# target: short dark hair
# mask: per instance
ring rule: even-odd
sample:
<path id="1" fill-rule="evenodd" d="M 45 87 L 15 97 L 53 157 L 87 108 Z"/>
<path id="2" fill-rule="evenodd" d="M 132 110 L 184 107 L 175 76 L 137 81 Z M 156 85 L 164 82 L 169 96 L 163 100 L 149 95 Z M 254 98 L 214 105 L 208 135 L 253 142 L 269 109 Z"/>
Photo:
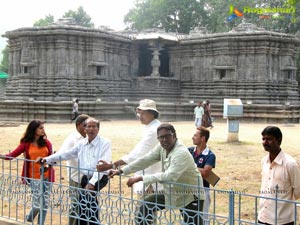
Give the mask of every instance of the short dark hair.
<path id="1" fill-rule="evenodd" d="M 89 118 L 89 116 L 85 114 L 80 114 L 76 119 L 75 124 L 76 126 L 82 124 L 85 120 Z"/>
<path id="2" fill-rule="evenodd" d="M 202 126 L 198 127 L 197 126 L 197 130 L 201 131 L 200 132 L 200 136 L 204 136 L 206 141 L 206 143 L 209 139 L 210 135 L 210 131 L 206 128 Z"/>
<path id="3" fill-rule="evenodd" d="M 171 131 L 175 136 L 176 138 L 176 131 L 174 127 L 173 126 L 173 125 L 165 123 L 163 124 L 161 124 L 157 129 L 157 134 L 160 130 L 165 129 Z"/>
<path id="4" fill-rule="evenodd" d="M 262 130 L 261 135 L 270 135 L 275 137 L 277 141 L 278 140 L 280 144 L 282 140 L 282 133 L 280 129 L 278 127 L 274 126 L 268 126 L 266 127 L 265 127 L 263 131 Z"/>

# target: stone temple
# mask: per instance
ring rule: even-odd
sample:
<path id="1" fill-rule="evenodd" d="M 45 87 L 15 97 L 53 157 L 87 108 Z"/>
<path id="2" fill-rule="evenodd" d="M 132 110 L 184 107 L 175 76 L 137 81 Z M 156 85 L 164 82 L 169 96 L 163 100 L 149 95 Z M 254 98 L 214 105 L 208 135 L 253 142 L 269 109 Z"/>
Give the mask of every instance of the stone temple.
<path id="1" fill-rule="evenodd" d="M 163 32 L 157 29 L 145 30 L 139 33 L 122 31 L 118 32 L 102 27 L 95 29 L 78 26 L 68 19 L 63 19 L 51 25 L 43 27 L 22 28 L 7 32 L 2 36 L 8 38 L 9 54 L 9 76 L 4 96 L 0 100 L 0 117 L 5 120 L 28 121 L 35 118 L 55 122 L 64 122 L 70 119 L 73 98 L 79 98 L 80 112 L 87 113 L 100 119 L 125 119 L 134 118 L 134 109 L 142 98 L 156 99 L 163 120 L 192 120 L 193 108 L 198 101 L 209 99 L 212 104 L 213 117 L 222 117 L 223 103 L 225 98 L 242 99 L 244 110 L 243 118 L 252 121 L 266 121 L 299 122 L 300 114 L 300 99 L 296 74 L 296 54 L 300 44 L 300 40 L 292 35 L 266 31 L 244 21 L 230 32 L 210 34 L 200 28 L 194 30 L 188 35 Z"/>

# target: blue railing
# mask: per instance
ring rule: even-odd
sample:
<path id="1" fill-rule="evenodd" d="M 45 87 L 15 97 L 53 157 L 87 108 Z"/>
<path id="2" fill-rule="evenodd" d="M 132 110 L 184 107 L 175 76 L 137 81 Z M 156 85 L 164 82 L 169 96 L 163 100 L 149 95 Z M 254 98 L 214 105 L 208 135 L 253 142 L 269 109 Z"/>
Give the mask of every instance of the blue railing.
<path id="1" fill-rule="evenodd" d="M 0 217 L 14 221 L 26 222 L 26 216 L 34 205 L 32 200 L 33 194 L 30 185 L 24 185 L 21 181 L 21 172 L 24 159 L 17 158 L 12 160 L 6 161 L 0 158 Z M 96 220 L 97 224 L 108 224 L 125 225 L 134 224 L 135 212 L 136 207 L 144 201 L 137 199 L 131 188 L 126 187 L 127 176 L 118 176 L 109 180 L 107 186 L 97 192 L 86 192 L 85 198 L 90 195 L 96 197 L 99 203 L 98 209 L 100 218 Z M 255 195 L 230 190 L 210 189 L 211 195 L 211 200 L 210 213 L 206 224 L 214 225 L 229 224 L 227 225 L 242 224 L 257 224 L 257 217 L 259 201 L 262 197 Z M 38 193 L 40 205 L 44 205 L 46 200 L 48 204 L 47 209 L 39 208 L 40 218 L 36 217 L 32 224 L 38 224 L 38 219 L 42 225 L 42 215 L 46 213 L 46 217 L 45 224 L 55 225 L 68 224 L 69 217 L 79 218 L 80 214 L 70 216 L 69 211 L 72 204 L 72 195 L 84 190 L 80 187 L 70 187 L 67 177 L 68 173 L 68 167 L 62 164 L 55 165 L 56 175 L 56 181 L 51 184 L 52 188 L 47 191 L 44 190 L 45 185 L 49 185 L 49 181 L 43 181 Z M 179 208 L 168 206 L 165 209 L 156 213 L 156 224 L 184 224 Z M 296 201 L 285 201 L 293 204 L 294 208 L 295 221 L 299 224 L 298 216 L 300 203 Z M 270 198 L 277 204 L 284 201 L 277 198 Z M 197 212 L 199 216 L 204 217 L 203 212 Z M 44 164 L 41 170 L 44 171 Z M 86 221 L 90 221 L 87 216 Z M 273 224 L 278 224 L 275 220 Z M 43 180 L 43 175 L 40 179 Z M 82 203 L 78 202 L 79 206 Z"/>

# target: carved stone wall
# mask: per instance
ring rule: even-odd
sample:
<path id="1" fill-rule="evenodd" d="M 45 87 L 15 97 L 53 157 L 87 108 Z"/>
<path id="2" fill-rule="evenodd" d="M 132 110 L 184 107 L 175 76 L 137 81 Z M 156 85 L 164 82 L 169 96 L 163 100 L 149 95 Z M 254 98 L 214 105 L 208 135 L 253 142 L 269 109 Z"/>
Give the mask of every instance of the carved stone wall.
<path id="1" fill-rule="evenodd" d="M 144 33 L 120 33 L 105 29 L 91 29 L 68 24 L 58 23 L 47 27 L 37 28 L 23 28 L 7 32 L 4 36 L 9 39 L 9 75 L 4 101 L 37 102 L 42 102 L 41 108 L 51 106 L 50 102 L 55 102 L 59 105 L 70 101 L 74 98 L 78 98 L 82 101 L 91 102 L 87 105 L 93 105 L 97 102 L 112 102 L 121 101 L 137 103 L 141 98 L 151 98 L 160 103 L 177 105 L 176 119 L 182 113 L 182 118 L 186 118 L 186 109 L 181 108 L 187 103 L 208 99 L 221 110 L 214 113 L 221 116 L 223 98 L 241 98 L 244 104 L 261 105 L 269 112 L 268 107 L 300 105 L 300 100 L 296 75 L 296 51 L 300 44 L 300 40 L 294 36 L 280 33 L 264 31 L 251 24 L 243 23 L 230 33 L 210 34 L 199 28 L 188 35 L 167 34 L 156 30 L 149 30 Z M 287 107 L 287 111 L 280 117 L 286 119 L 291 115 L 292 121 L 299 120 L 299 108 Z M 250 114 L 260 115 L 263 119 L 266 114 L 252 111 L 253 106 L 246 106 L 250 109 Z M 25 112 L 32 115 L 37 106 L 33 107 Z M 13 109 L 6 108 L 4 113 L 8 114 Z M 69 111 L 64 111 L 63 115 L 68 115 Z M 142 71 L 147 74 L 138 74 Z"/>
<path id="2" fill-rule="evenodd" d="M 215 101 L 222 102 L 224 98 L 242 98 L 244 102 L 249 101 L 259 104 L 284 104 L 288 101 L 292 104 L 299 104 L 299 95 L 296 77 L 295 51 L 299 45 L 299 40 L 292 36 L 277 33 L 267 32 L 255 32 L 247 33 L 244 32 L 240 33 L 216 34 L 215 35 L 198 37 L 197 39 L 186 39 L 181 41 L 180 46 L 170 47 L 170 55 L 172 55 L 170 65 L 171 70 L 181 82 L 181 93 L 184 98 L 194 99 L 198 96 L 204 96 Z"/>
<path id="3" fill-rule="evenodd" d="M 10 76 L 7 87 L 6 94 L 6 99 L 24 99 L 33 98 L 36 100 L 47 100 L 56 101 L 69 100 L 76 96 L 89 100 L 93 100 L 97 98 L 104 92 L 109 93 L 111 88 L 116 86 L 120 88 L 130 88 L 130 78 L 131 70 L 135 68 L 137 64 L 136 50 L 134 48 L 129 39 L 116 34 L 112 34 L 104 31 L 71 26 L 56 25 L 52 27 L 20 29 L 6 34 L 9 39 L 9 60 Z"/>

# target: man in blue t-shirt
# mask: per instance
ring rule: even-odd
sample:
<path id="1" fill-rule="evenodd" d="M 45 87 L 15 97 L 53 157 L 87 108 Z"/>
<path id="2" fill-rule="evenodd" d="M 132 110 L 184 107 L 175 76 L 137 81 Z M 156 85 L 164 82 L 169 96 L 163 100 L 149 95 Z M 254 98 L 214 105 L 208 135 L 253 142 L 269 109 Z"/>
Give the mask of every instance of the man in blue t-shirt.
<path id="1" fill-rule="evenodd" d="M 210 132 L 207 128 L 203 127 L 198 127 L 195 132 L 192 138 L 194 146 L 195 145 L 197 146 L 193 147 L 188 148 L 193 157 L 196 164 L 201 175 L 204 179 L 203 178 L 203 186 L 206 187 L 205 192 L 206 198 L 203 210 L 204 214 L 203 218 L 205 223 L 205 224 L 209 224 L 208 216 L 210 203 L 211 202 L 209 189 L 210 185 L 205 179 L 206 178 L 208 177 L 213 168 L 215 168 L 216 157 L 214 153 L 207 147 L 207 142 L 209 138 L 210 134 Z"/>

